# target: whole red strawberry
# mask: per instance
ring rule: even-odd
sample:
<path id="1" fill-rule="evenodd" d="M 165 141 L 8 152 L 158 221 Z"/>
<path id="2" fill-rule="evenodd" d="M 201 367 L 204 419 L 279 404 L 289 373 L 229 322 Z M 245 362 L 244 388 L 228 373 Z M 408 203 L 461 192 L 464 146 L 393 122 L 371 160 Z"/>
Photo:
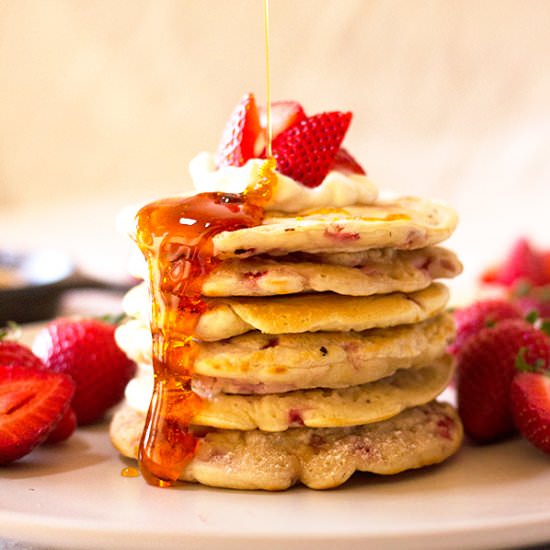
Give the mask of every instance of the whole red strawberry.
<path id="1" fill-rule="evenodd" d="M 529 364 L 539 364 L 550 365 L 550 339 L 546 334 L 523 320 L 508 319 L 500 322 L 493 327 L 486 327 L 468 340 L 457 355 L 458 384 L 457 388 L 459 413 L 462 419 L 466 433 L 473 439 L 480 442 L 488 442 L 498 440 L 515 432 L 510 403 L 510 387 L 516 371 L 515 366 L 516 359 L 523 347 L 521 355 Z"/>
<path id="2" fill-rule="evenodd" d="M 68 409 L 75 389 L 75 385 L 72 379 L 66 375 L 33 368 L 16 366 L 0 366 L 0 465 L 5 465 L 27 454 L 34 448 L 45 440 L 59 422 Z"/>
<path id="3" fill-rule="evenodd" d="M 352 116 L 351 112 L 327 112 L 306 118 L 291 126 L 275 138 L 272 145 L 272 153 L 277 162 L 277 171 L 290 177 L 308 187 L 316 187 L 321 183 L 333 166 L 337 154 L 350 124 Z"/>
<path id="4" fill-rule="evenodd" d="M 76 382 L 76 391 L 71 405 L 75 411 L 79 425 L 89 424 L 100 420 L 108 409 L 115 405 L 123 398 L 125 386 L 135 373 L 135 363 L 128 358 L 117 345 L 114 338 L 115 325 L 94 319 L 58 319 L 47 325 L 37 336 L 33 349 L 50 370 L 69 374 Z"/>
<path id="5" fill-rule="evenodd" d="M 541 371 L 534 372 L 524 372 L 516 374 L 510 389 L 510 397 L 514 421 L 520 433 L 534 445 L 546 453 L 550 454 L 550 372 Z"/>
<path id="6" fill-rule="evenodd" d="M 522 313 L 517 306 L 507 301 L 500 299 L 489 299 L 476 302 L 469 306 L 455 310 L 453 315 L 456 325 L 456 336 L 454 341 L 449 347 L 449 351 L 454 354 L 458 353 L 468 340 L 470 338 L 484 328 L 495 325 L 499 322 L 505 319 L 522 318 Z"/>

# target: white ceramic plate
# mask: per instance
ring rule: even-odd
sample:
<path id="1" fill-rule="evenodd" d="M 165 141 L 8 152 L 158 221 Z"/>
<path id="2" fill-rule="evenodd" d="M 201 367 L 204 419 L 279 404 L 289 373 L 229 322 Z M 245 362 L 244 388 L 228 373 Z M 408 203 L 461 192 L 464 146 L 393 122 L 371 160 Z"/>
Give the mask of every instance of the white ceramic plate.
<path id="1" fill-rule="evenodd" d="M 550 541 L 550 458 L 520 439 L 487 447 L 466 446 L 452 459 L 443 465 L 387 478 L 360 474 L 341 489 L 321 492 L 298 488 L 282 493 L 228 491 L 188 485 L 170 489 L 158 489 L 146 485 L 142 478 L 124 478 L 120 471 L 130 463 L 121 459 L 109 444 L 107 425 L 78 430 L 71 439 L 62 445 L 40 448 L 19 462 L 0 470 L 0 536 L 59 548 L 114 549 L 184 548 L 188 550 L 305 549 L 403 548 L 411 549 L 448 548 L 509 548 Z"/>

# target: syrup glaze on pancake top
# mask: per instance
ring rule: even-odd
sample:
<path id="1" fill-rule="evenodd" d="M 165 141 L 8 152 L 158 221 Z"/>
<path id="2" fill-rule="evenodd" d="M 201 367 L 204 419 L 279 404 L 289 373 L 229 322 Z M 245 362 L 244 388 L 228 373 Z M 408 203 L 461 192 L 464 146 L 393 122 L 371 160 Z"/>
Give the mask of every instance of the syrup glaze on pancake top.
<path id="1" fill-rule="evenodd" d="M 333 112 L 308 117 L 298 103 L 288 102 L 271 106 L 276 117 L 281 114 L 272 145 L 273 158 L 266 158 L 264 132 L 252 93 L 245 96 L 230 119 L 217 156 L 201 156 L 192 169 L 193 177 L 208 190 L 191 197 L 164 199 L 146 206 L 138 212 L 136 240 L 148 262 L 149 287 L 152 303 L 150 315 L 154 385 L 138 453 L 141 470 L 148 483 L 168 487 L 177 481 L 194 459 L 203 436 L 193 425 L 223 426 L 224 396 L 217 406 L 193 391 L 195 364 L 208 331 L 200 328 L 221 307 L 256 309 L 261 319 L 263 306 L 277 307 L 266 291 L 260 298 L 232 299 L 203 298 L 203 285 L 225 259 L 268 254 L 275 263 L 278 257 L 294 253 L 325 254 L 355 254 L 385 248 L 412 250 L 437 244 L 451 234 L 457 221 L 453 211 L 442 205 L 412 198 L 377 201 L 377 191 L 355 159 L 341 145 L 351 120 L 351 113 Z M 352 316 L 339 326 L 296 322 L 322 297 L 339 318 L 351 306 L 339 303 L 350 299 L 329 293 L 289 298 L 287 323 L 248 324 L 236 333 L 254 330 L 277 334 L 292 332 L 301 333 L 321 330 L 360 331 L 389 323 L 353 324 Z M 440 438 L 449 440 L 441 448 L 440 456 L 428 462 L 418 459 L 418 466 L 442 460 L 456 450 L 462 436 L 459 422 L 454 415 Z M 397 323 L 414 323 L 441 313 L 448 295 L 439 283 L 427 288 L 433 275 L 419 283 L 419 292 L 436 293 L 442 302 L 424 316 L 400 317 Z M 439 391 L 430 391 L 421 401 L 402 399 L 387 417 L 397 415 L 401 409 L 429 402 Z M 422 309 L 420 296 L 403 294 L 404 305 Z M 198 421 L 213 407 L 222 411 L 216 422 Z M 391 292 L 396 288 L 365 284 L 366 293 Z M 435 362 L 442 381 L 448 379 L 449 363 Z M 301 398 L 299 394 L 287 399 L 307 402 L 315 397 L 315 389 Z M 461 270 L 457 260 L 446 272 L 451 277 Z M 235 396 L 235 402 L 252 403 L 253 398 Z M 266 315 L 276 321 L 282 316 L 275 311 Z M 390 387 L 401 385 L 398 378 L 388 381 Z M 230 337 L 221 330 L 212 339 Z M 390 305 L 402 295 L 389 294 Z M 121 435 L 111 432 L 116 447 Z M 283 420 L 278 423 L 284 431 L 290 424 Z M 237 486 L 229 478 L 225 486 Z M 241 424 L 238 429 L 255 429 Z M 321 422 L 320 428 L 332 426 Z M 260 417 L 255 425 L 263 425 Z"/>

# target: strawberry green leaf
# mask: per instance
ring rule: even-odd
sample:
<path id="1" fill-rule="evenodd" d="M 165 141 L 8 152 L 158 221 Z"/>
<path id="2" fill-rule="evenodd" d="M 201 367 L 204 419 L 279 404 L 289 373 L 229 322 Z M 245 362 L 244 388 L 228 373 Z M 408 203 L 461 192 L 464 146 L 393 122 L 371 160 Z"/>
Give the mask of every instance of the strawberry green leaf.
<path id="1" fill-rule="evenodd" d="M 129 317 L 124 313 L 119 313 L 117 314 L 107 314 L 97 317 L 98 320 L 104 322 L 108 324 L 117 326 Z"/>
<path id="2" fill-rule="evenodd" d="M 513 289 L 513 294 L 517 297 L 525 297 L 529 295 L 531 291 L 532 287 L 532 284 L 525 280 L 519 280 L 521 281 L 517 282 Z"/>
<path id="3" fill-rule="evenodd" d="M 542 358 L 537 358 L 533 366 L 525 359 L 526 347 L 521 347 L 516 357 L 515 362 L 515 368 L 520 372 L 544 372 L 545 362 Z"/>
<path id="4" fill-rule="evenodd" d="M 515 361 L 515 367 L 517 371 L 524 372 L 530 372 L 532 369 L 531 365 L 526 361 L 525 356 L 526 348 L 522 346 L 518 352 Z"/>
<path id="5" fill-rule="evenodd" d="M 534 325 L 537 320 L 538 320 L 539 316 L 537 311 L 536 310 L 532 310 L 525 316 L 525 320 L 529 323 Z"/>
<path id="6" fill-rule="evenodd" d="M 7 322 L 5 327 L 0 327 L 0 341 L 5 339 L 18 340 L 21 336 L 21 327 L 15 322 L 11 320 Z"/>

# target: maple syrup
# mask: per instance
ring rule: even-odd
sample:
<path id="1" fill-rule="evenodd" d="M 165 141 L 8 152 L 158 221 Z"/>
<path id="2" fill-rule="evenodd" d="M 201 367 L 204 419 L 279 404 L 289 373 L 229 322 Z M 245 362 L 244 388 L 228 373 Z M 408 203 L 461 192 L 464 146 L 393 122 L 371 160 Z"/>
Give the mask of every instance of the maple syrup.
<path id="1" fill-rule="evenodd" d="M 133 467 L 126 467 L 122 469 L 121 474 L 122 477 L 131 478 L 138 477 L 140 474 L 139 470 Z"/>
<path id="2" fill-rule="evenodd" d="M 139 461 L 141 472 L 148 483 L 161 487 L 168 487 L 176 483 L 186 465 L 196 453 L 199 440 L 190 427 L 191 421 L 202 405 L 202 398 L 193 392 L 191 385 L 194 364 L 198 351 L 198 345 L 193 336 L 198 320 L 208 307 L 201 295 L 202 283 L 219 261 L 214 256 L 213 236 L 223 231 L 230 231 L 260 225 L 264 216 L 264 208 L 270 200 L 277 181 L 275 171 L 276 162 L 271 156 L 271 120 L 268 30 L 268 0 L 264 0 L 264 16 L 266 37 L 267 123 L 267 158 L 260 168 L 257 179 L 242 194 L 216 193 L 202 193 L 186 198 L 172 198 L 160 200 L 143 207 L 137 214 L 137 242 L 148 263 L 150 292 L 152 303 L 151 328 L 153 343 L 154 388 L 139 449 Z"/>
<path id="3" fill-rule="evenodd" d="M 197 353 L 197 344 L 193 337 L 198 318 L 208 308 L 201 295 L 202 282 L 218 262 L 214 256 L 213 237 L 220 232 L 255 226 L 261 223 L 264 213 L 262 203 L 264 197 L 270 195 L 258 186 L 252 194 L 203 193 L 186 198 L 163 199 L 143 207 L 138 214 L 137 242 L 148 262 L 150 290 L 152 301 L 151 329 L 153 340 L 154 389 L 140 445 L 139 458 L 140 468 L 148 483 L 164 487 L 174 483 L 196 451 L 198 440 L 188 427 L 192 419 L 201 408 L 202 399 L 190 389 L 194 363 Z"/>
<path id="4" fill-rule="evenodd" d="M 272 117 L 271 108 L 271 88 L 270 65 L 269 25 L 269 0 L 264 0 L 264 28 L 265 50 L 266 83 L 266 139 L 267 143 L 266 148 L 266 155 L 268 159 L 272 158 L 272 130 L 271 115 Z"/>

